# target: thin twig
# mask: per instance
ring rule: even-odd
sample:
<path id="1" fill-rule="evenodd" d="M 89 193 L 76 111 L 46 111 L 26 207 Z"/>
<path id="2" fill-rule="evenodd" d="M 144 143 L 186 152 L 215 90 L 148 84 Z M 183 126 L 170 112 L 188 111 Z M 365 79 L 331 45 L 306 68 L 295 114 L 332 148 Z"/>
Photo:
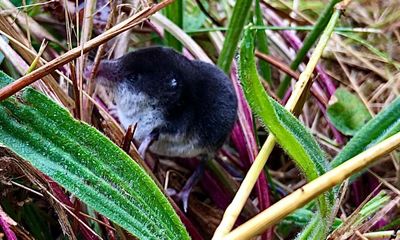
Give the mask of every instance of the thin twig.
<path id="1" fill-rule="evenodd" d="M 290 67 L 276 59 L 275 57 L 264 54 L 258 51 L 255 51 L 255 56 L 269 63 L 293 78 L 293 79 L 298 80 L 300 75 L 301 74 L 291 69 Z M 328 98 L 324 95 L 322 91 L 316 91 L 319 89 L 316 89 L 314 85 L 311 89 L 311 91 L 316 98 L 322 103 L 326 106 L 327 104 L 328 106 Z"/>
<path id="2" fill-rule="evenodd" d="M 114 37 L 123 32 L 144 21 L 145 19 L 173 2 L 173 0 L 166 0 L 158 4 L 154 5 L 139 12 L 133 16 L 118 24 L 109 30 L 98 36 L 88 41 L 84 47 L 77 47 L 60 56 L 25 76 L 24 76 L 10 84 L 1 89 L 0 90 L 0 101 L 14 94 L 20 90 L 36 81 L 42 77 L 50 73 L 60 66 L 61 66 L 80 56 L 82 48 L 84 53 L 98 46 Z"/>

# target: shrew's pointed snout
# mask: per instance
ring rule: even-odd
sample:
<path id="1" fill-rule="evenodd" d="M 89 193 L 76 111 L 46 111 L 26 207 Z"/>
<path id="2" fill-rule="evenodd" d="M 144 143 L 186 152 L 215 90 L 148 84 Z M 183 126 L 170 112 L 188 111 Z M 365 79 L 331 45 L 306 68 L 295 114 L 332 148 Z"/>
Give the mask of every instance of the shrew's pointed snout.
<path id="1" fill-rule="evenodd" d="M 121 78 L 121 67 L 118 60 L 102 60 L 99 65 L 96 77 L 98 80 L 103 81 L 118 82 Z"/>
<path id="2" fill-rule="evenodd" d="M 117 82 L 121 77 L 121 69 L 120 65 L 117 60 L 102 60 L 99 64 L 99 65 L 95 74 L 95 81 L 99 83 L 106 84 L 107 82 L 111 83 L 113 82 Z M 86 65 L 83 75 L 86 79 L 89 79 L 94 67 L 94 64 Z"/>

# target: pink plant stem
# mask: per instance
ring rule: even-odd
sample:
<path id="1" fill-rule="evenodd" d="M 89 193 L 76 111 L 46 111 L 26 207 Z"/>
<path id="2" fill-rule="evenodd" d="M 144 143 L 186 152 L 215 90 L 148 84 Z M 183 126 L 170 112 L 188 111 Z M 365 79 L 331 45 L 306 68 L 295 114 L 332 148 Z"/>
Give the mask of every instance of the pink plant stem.
<path id="1" fill-rule="evenodd" d="M 320 65 L 322 64 L 317 64 L 315 71 L 319 74 L 319 79 L 322 84 L 326 87 L 328 91 L 329 97 L 336 91 L 336 88 L 331 78 L 327 75 L 325 69 Z M 299 51 L 303 45 L 302 41 L 292 32 L 294 31 L 287 30 L 283 30 L 282 33 L 282 37 L 292 46 L 295 51 Z M 275 26 L 279 26 L 282 27 L 286 26 L 283 22 L 281 18 L 273 11 L 269 8 L 263 7 L 264 12 L 267 17 L 269 22 Z M 306 55 L 309 57 L 309 54 Z"/>
<path id="2" fill-rule="evenodd" d="M 43 175 L 44 177 L 48 182 L 48 184 L 56 198 L 61 202 L 67 206 L 71 208 L 75 208 L 73 204 L 70 200 L 65 194 L 61 187 L 54 181 L 48 177 Z M 99 239 L 98 237 L 91 232 L 84 226 L 80 223 L 77 224 L 79 224 L 79 228 L 83 235 L 83 238 L 89 240 L 95 240 Z M 83 218 L 81 214 L 75 209 L 73 210 L 76 215 L 82 222 L 87 223 L 85 218 Z"/>
<path id="3" fill-rule="evenodd" d="M 336 89 L 336 88 L 332 80 L 321 65 L 317 63 L 316 70 L 319 75 L 319 80 L 323 83 L 324 83 L 328 93 L 328 96 L 329 98 L 335 93 Z"/>
<path id="4" fill-rule="evenodd" d="M 249 161 L 249 165 L 253 163 L 258 153 L 258 148 L 255 137 L 255 132 L 253 126 L 253 120 L 250 108 L 244 96 L 243 90 L 240 85 L 239 81 L 237 77 L 237 70 L 235 62 L 232 65 L 231 77 L 238 99 L 238 120 L 236 124 L 234 134 L 232 138 L 234 143 L 237 148 L 242 150 L 239 154 Z M 257 195 L 259 202 L 259 207 L 260 211 L 264 210 L 270 206 L 270 203 L 268 186 L 264 172 L 261 172 L 255 187 Z M 273 233 L 272 228 L 262 235 L 262 239 L 272 239 Z M 247 155 L 245 158 L 243 150 L 244 145 L 246 148 Z"/>
<path id="5" fill-rule="evenodd" d="M 0 227 L 2 228 L 4 233 L 6 237 L 6 239 L 13 240 L 17 240 L 17 238 L 15 234 L 11 229 L 7 221 L 4 217 L 4 215 L 0 213 Z"/>
<path id="6" fill-rule="evenodd" d="M 332 80 L 328 75 L 324 69 L 321 64 L 317 64 L 315 71 L 318 73 L 318 79 L 326 88 L 328 95 L 328 100 L 333 95 L 336 90 L 336 88 Z M 286 30 L 281 31 L 282 36 L 288 43 L 288 44 L 292 46 L 295 51 L 297 51 L 301 48 L 303 44 L 301 40 L 292 32 L 294 31 Z M 268 8 L 264 6 L 262 6 L 265 15 L 270 23 L 275 26 L 285 26 L 282 20 L 275 12 Z M 342 135 L 330 122 L 328 118 L 324 112 L 324 115 L 329 124 L 330 127 L 338 144 L 342 145 L 345 141 Z M 323 106 L 320 103 L 319 106 Z M 314 87 L 314 83 L 313 85 L 312 87 Z M 326 108 L 326 106 L 323 107 Z M 326 110 L 323 111 L 326 112 Z"/>
<path id="7" fill-rule="evenodd" d="M 113 229 L 109 228 L 110 227 L 105 227 L 105 230 L 107 235 L 107 239 L 112 240 L 116 240 L 115 234 Z M 102 215 L 98 216 L 100 217 L 101 221 L 103 221 L 106 225 L 111 226 L 111 223 L 108 218 Z"/>

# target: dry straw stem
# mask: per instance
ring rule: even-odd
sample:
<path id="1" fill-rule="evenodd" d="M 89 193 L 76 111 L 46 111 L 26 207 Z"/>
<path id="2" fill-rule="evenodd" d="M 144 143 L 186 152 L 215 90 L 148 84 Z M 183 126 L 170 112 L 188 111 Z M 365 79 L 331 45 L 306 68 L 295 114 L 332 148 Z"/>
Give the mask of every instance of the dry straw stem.
<path id="1" fill-rule="evenodd" d="M 262 171 L 265 164 L 275 144 L 275 138 L 271 133 L 267 139 L 249 170 L 233 200 L 226 210 L 220 224 L 214 234 L 213 239 L 220 239 L 230 232 L 253 188 L 261 171 Z M 334 29 L 336 23 L 340 15 L 340 10 L 336 10 L 332 16 L 313 53 L 304 71 L 300 76 L 298 81 L 295 86 L 292 94 L 285 106 L 286 109 L 297 115 L 301 112 L 302 107 L 305 101 L 305 97 L 312 83 L 312 79 L 310 78 L 313 72 Z"/>
<path id="2" fill-rule="evenodd" d="M 16 8 L 10 0 L 1 0 L 0 3 L 0 7 L 4 9 L 5 10 L 11 10 L 11 14 L 26 31 L 35 35 L 37 39 L 47 39 L 54 42 L 59 43 L 56 38 L 55 38 L 43 27 L 31 17 L 24 11 L 22 11 L 18 8 Z M 27 6 L 28 7 L 32 5 L 25 5 L 23 6 L 24 10 Z"/>
<path id="3" fill-rule="evenodd" d="M 102 112 L 100 113 L 104 113 L 103 118 L 105 118 L 107 123 L 108 122 L 112 122 L 112 124 L 117 128 L 113 130 L 113 134 L 118 132 L 123 133 L 124 131 L 116 121 L 116 120 L 109 115 L 108 111 L 107 111 L 101 106 L 89 95 L 85 92 L 83 90 L 83 93 L 90 101 L 92 103 Z M 21 43 L 19 41 L 0 30 L 0 34 L 4 35 L 6 37 L 12 42 L 31 54 L 36 54 L 33 50 L 28 48 Z M 54 70 L 59 76 L 63 78 L 71 84 L 73 84 L 72 80 L 67 77 L 64 73 L 58 70 Z M 41 63 L 47 64 L 48 62 L 40 56 L 39 55 L 39 59 Z M 133 154 L 134 159 L 138 159 L 139 157 L 138 153 Z M 1 43 L 6 41 L 0 39 L 0 50 L 1 48 Z M 25 70 L 21 68 L 20 72 L 24 74 Z M 22 66 L 27 64 L 25 62 L 21 62 Z M 15 55 L 15 57 L 19 57 L 19 55 Z M 22 58 L 21 61 L 23 61 Z M 27 66 L 26 69 L 28 68 Z"/>
<path id="4" fill-rule="evenodd" d="M 82 33 L 80 37 L 81 52 L 81 56 L 77 60 L 79 70 L 77 75 L 77 79 L 79 94 L 79 101 L 80 107 L 76 108 L 76 112 L 80 118 L 88 119 L 87 116 L 89 111 L 83 112 L 83 95 L 82 91 L 83 87 L 83 72 L 85 63 L 87 58 L 83 51 L 85 45 L 87 41 L 91 38 L 91 34 L 93 25 L 93 14 L 95 10 L 97 0 L 86 0 L 85 5 L 83 21 L 82 28 Z"/>
<path id="5" fill-rule="evenodd" d="M 0 90 L 0 101 L 1 101 L 17 92 L 26 86 L 36 81 L 42 77 L 50 73 L 59 67 L 63 65 L 80 56 L 82 52 L 85 53 L 107 41 L 121 33 L 144 21 L 147 18 L 156 12 L 170 4 L 175 0 L 165 0 L 165 1 L 147 8 L 130 17 L 124 21 L 118 24 L 111 28 L 107 31 L 100 35 L 90 40 L 86 43 L 84 47 L 77 47 L 58 57 L 27 75 L 19 79 L 8 85 Z"/>
<path id="6" fill-rule="evenodd" d="M 255 56 L 269 63 L 285 73 L 294 79 L 297 80 L 299 79 L 300 75 L 299 73 L 293 70 L 288 66 L 282 62 L 281 62 L 272 56 L 264 54 L 256 50 L 255 52 Z M 322 103 L 326 105 L 328 104 L 328 100 L 326 96 L 321 94 L 320 92 L 311 87 L 310 91 L 311 91 L 316 98 Z"/>
<path id="7" fill-rule="evenodd" d="M 19 32 L 19 28 L 15 24 L 11 24 L 6 17 L 0 15 L 0 33 L 10 39 L 11 45 L 15 50 L 28 64 L 32 63 L 37 55 L 37 52 L 32 48 L 28 48 L 30 44 L 23 34 Z M 57 97 L 53 98 L 58 102 L 62 102 L 63 105 L 71 109 L 74 103 L 72 99 L 61 89 L 52 75 L 48 75 L 43 77 L 43 81 L 48 88 L 54 93 L 50 94 Z M 10 37 L 17 40 L 21 44 L 17 44 L 13 41 L 11 41 Z M 36 63 L 39 67 L 42 65 L 41 62 Z M 25 71 L 20 75 L 25 75 L 26 71 Z M 51 92 L 45 91 L 49 94 Z"/>
<path id="8" fill-rule="evenodd" d="M 388 230 L 390 231 L 382 231 L 376 232 L 364 233 L 363 236 L 364 237 L 368 239 L 384 239 L 382 238 L 390 239 L 394 239 L 397 237 L 400 237 L 400 231 Z M 397 236 L 394 238 L 391 236 L 393 236 Z"/>
<path id="9" fill-rule="evenodd" d="M 321 194 L 326 191 L 341 183 L 346 179 L 370 165 L 384 155 L 394 150 L 400 146 L 400 132 L 363 152 L 307 184 L 281 200 L 243 224 L 224 237 L 223 240 L 244 239 L 248 239 L 261 233 L 297 209 L 304 206 L 310 201 L 316 198 Z"/>
<path id="10" fill-rule="evenodd" d="M 110 116 L 108 112 L 101 106 L 89 95 L 83 91 L 83 93 L 90 101 L 92 103 L 99 109 L 102 116 L 107 124 L 108 128 L 112 129 L 107 135 L 115 142 L 121 142 L 122 137 L 123 137 L 124 131 L 116 121 L 113 117 Z M 142 166 L 150 175 L 155 181 L 157 179 L 153 176 L 151 171 L 147 168 L 143 161 L 140 158 L 135 148 L 131 147 L 129 152 L 130 156 Z M 25 51 L 30 54 L 36 55 L 35 50 L 30 49 L 14 38 L 4 32 L 0 30 L 0 34 L 4 35 L 8 39 L 17 46 L 21 48 Z M 66 80 L 72 85 L 72 80 L 67 77 L 64 73 L 58 70 L 54 70 L 58 75 Z M 0 48 L 4 45 L 8 46 L 6 42 L 0 38 Z M 24 68 L 19 68 L 21 74 L 25 73 L 28 66 Z M 39 56 L 40 60 L 39 62 L 46 64 L 49 63 L 44 59 Z M 22 61 L 20 65 L 27 65 L 22 59 L 19 61 Z M 19 55 L 15 55 L 15 58 L 20 56 Z M 122 135 L 121 139 L 118 137 Z M 5 43 L 3 45 L 1 43 Z"/>
<path id="11" fill-rule="evenodd" d="M 0 37 L 0 51 L 10 62 L 15 68 L 19 74 L 24 75 L 28 72 L 29 66 L 25 61 L 10 45 L 3 37 Z M 55 94 L 44 82 L 40 81 L 34 83 L 34 88 L 35 88 L 41 91 L 46 95 L 54 99 L 54 101 L 58 103 L 58 104 L 62 104 Z M 0 31 L 0 35 L 2 33 L 1 29 Z"/>
<path id="12" fill-rule="evenodd" d="M 201 47 L 189 36 L 180 28 L 166 17 L 158 13 L 155 13 L 151 18 L 152 21 L 158 25 L 162 26 L 165 29 L 177 39 L 184 45 L 188 48 L 188 49 L 197 59 L 210 63 L 212 63 L 211 59 L 210 59 Z"/>

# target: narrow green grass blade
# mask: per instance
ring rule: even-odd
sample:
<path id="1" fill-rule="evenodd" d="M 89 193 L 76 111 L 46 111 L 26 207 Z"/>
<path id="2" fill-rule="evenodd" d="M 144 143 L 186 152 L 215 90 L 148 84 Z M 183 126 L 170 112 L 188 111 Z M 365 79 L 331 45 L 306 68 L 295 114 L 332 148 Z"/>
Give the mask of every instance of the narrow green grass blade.
<path id="1" fill-rule="evenodd" d="M 38 240 L 45 240 L 52 239 L 50 225 L 46 218 L 46 213 L 41 210 L 38 206 L 33 203 L 25 203 L 22 207 L 20 214 L 21 220 L 22 218 L 25 224 L 26 224 L 26 228 L 33 237 Z"/>
<path id="2" fill-rule="evenodd" d="M 8 148 L 57 182 L 92 208 L 115 222 L 140 239 L 189 239 L 188 235 L 172 207 L 152 179 L 127 155 L 118 147 L 96 130 L 84 123 L 74 120 L 69 113 L 35 90 L 27 87 L 17 99 L 12 97 L 0 103 L 0 144 Z M 2 86 L 11 81 L 4 73 L 0 72 L 0 82 Z"/>
<path id="3" fill-rule="evenodd" d="M 307 31 L 310 31 L 314 29 L 313 26 L 270 26 L 256 25 L 251 27 L 252 29 L 277 31 L 282 30 Z M 369 28 L 362 28 L 340 27 L 335 27 L 333 32 L 340 33 L 344 32 L 347 33 L 375 33 L 377 34 L 382 33 L 379 29 Z M 206 32 L 221 31 L 226 31 L 229 29 L 226 27 L 214 27 L 212 28 L 189 28 L 185 29 L 185 32 L 189 34 L 196 33 Z"/>
<path id="4" fill-rule="evenodd" d="M 166 17 L 169 19 L 182 29 L 183 29 L 183 17 L 184 5 L 183 0 L 175 0 L 175 2 L 171 4 L 164 9 Z M 171 47 L 180 52 L 182 52 L 182 46 L 181 42 L 177 40 L 174 36 L 167 32 L 165 32 L 165 40 L 167 45 Z"/>
<path id="5" fill-rule="evenodd" d="M 257 31 L 257 36 L 256 34 L 257 42 L 257 47 L 259 51 L 263 53 L 268 55 L 269 53 L 268 40 L 265 32 L 266 31 L 261 29 Z M 259 70 L 260 74 L 270 85 L 272 84 L 272 80 L 271 69 L 270 64 L 264 61 L 259 61 Z M 264 26 L 264 23 L 262 14 L 259 0 L 256 0 L 255 12 L 256 24 L 256 25 L 260 26 Z"/>
<path id="6" fill-rule="evenodd" d="M 318 38 L 323 32 L 331 17 L 335 6 L 341 0 L 331 0 L 326 6 L 326 7 L 318 19 L 313 29 L 307 36 L 303 43 L 302 48 L 298 52 L 294 60 L 290 65 L 291 69 L 296 70 L 308 52 L 315 43 Z M 279 86 L 277 93 L 278 97 L 282 98 L 289 86 L 291 77 L 290 76 L 286 76 Z"/>
<path id="7" fill-rule="evenodd" d="M 276 137 L 277 141 L 285 151 L 289 154 L 308 181 L 310 181 L 325 173 L 329 169 L 329 165 L 322 151 L 316 141 L 301 123 L 288 111 L 266 94 L 262 85 L 258 78 L 254 57 L 254 38 L 250 30 L 246 30 L 241 44 L 239 60 L 239 74 L 246 97 L 253 111 L 262 121 L 267 127 L 270 132 Z M 318 198 L 319 211 L 321 215 L 325 220 L 324 232 L 326 232 L 330 222 L 329 220 L 334 200 L 334 195 L 332 191 L 328 191 L 325 195 Z"/>
<path id="8" fill-rule="evenodd" d="M 363 127 L 359 130 L 336 157 L 332 160 L 331 165 L 333 168 L 339 165 L 370 147 L 391 136 L 400 131 L 400 97 L 397 97 L 393 102 L 372 119 Z"/>
<path id="9" fill-rule="evenodd" d="M 242 31 L 248 20 L 249 13 L 253 2 L 252 0 L 237 0 L 231 17 L 229 23 L 228 28 L 222 50 L 218 59 L 217 65 L 226 73 L 230 72 L 230 67 L 233 60 L 234 55 L 237 48 Z"/>
<path id="10" fill-rule="evenodd" d="M 355 211 L 348 217 L 346 221 L 342 222 L 335 230 L 332 234 L 332 239 L 336 239 L 340 236 L 341 237 L 347 238 L 353 234 L 354 230 L 359 228 L 364 222 L 368 220 L 372 217 L 388 203 L 392 199 L 385 191 L 381 191 L 375 196 L 362 206 L 362 207 L 359 211 Z"/>
<path id="11" fill-rule="evenodd" d="M 342 33 L 338 33 L 343 36 L 353 40 L 359 43 L 367 48 L 374 54 L 381 58 L 387 62 L 393 65 L 398 71 L 400 68 L 400 63 L 394 60 L 386 53 L 381 51 L 370 43 L 359 36 L 358 34 L 352 33 L 340 32 Z"/>
<path id="12" fill-rule="evenodd" d="M 377 212 L 385 206 L 385 204 L 391 200 L 391 198 L 385 191 L 381 191 L 364 205 L 358 214 L 356 222 L 355 221 L 354 226 L 356 226 L 362 223 L 366 220 L 371 217 Z"/>

